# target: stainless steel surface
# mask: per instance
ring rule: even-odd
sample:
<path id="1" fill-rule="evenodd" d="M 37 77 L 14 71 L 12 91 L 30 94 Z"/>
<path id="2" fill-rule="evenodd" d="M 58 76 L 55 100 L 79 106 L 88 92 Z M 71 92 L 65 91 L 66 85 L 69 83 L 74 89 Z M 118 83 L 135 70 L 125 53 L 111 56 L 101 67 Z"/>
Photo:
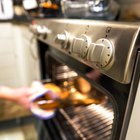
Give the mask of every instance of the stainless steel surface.
<path id="1" fill-rule="evenodd" d="M 40 26 L 44 26 L 49 29 L 50 32 L 48 33 L 46 38 L 44 40 L 44 37 L 40 35 L 37 36 L 39 39 L 51 46 L 54 47 L 67 54 L 81 62 L 87 65 L 96 69 L 100 70 L 100 72 L 112 78 L 113 79 L 122 83 L 130 83 L 134 66 L 135 60 L 139 46 L 139 40 L 138 42 L 139 32 L 139 24 L 123 23 L 107 22 L 103 21 L 83 20 L 78 20 L 52 19 L 48 19 L 46 20 L 35 20 L 36 24 Z M 94 58 L 95 59 L 93 55 L 93 58 L 91 53 L 95 54 L 97 53 L 101 56 L 97 58 L 98 60 L 89 60 L 89 58 L 87 54 L 91 54 L 92 59 Z M 86 36 L 87 39 L 88 37 L 87 45 L 85 45 L 86 40 L 85 40 L 80 36 Z M 96 45 L 96 47 L 98 46 L 102 48 L 101 50 L 94 50 L 93 49 Z M 75 46 L 75 41 L 77 41 L 78 39 L 78 43 L 76 44 L 77 48 Z M 60 39 L 60 36 L 66 36 L 62 39 Z M 101 41 L 105 40 L 105 44 Z M 108 51 L 107 47 L 111 48 Z M 57 43 L 56 39 L 57 37 L 57 39 L 59 43 Z M 90 49 L 86 49 L 87 46 Z M 74 49 L 76 49 L 76 53 L 75 51 Z M 77 52 L 78 50 L 79 48 L 79 52 Z M 92 53 L 89 51 L 91 51 L 92 50 Z"/>
<path id="2" fill-rule="evenodd" d="M 90 7 L 92 7 L 91 10 L 91 11 L 95 12 L 99 12 L 104 11 L 104 12 L 109 9 L 109 7 L 111 0 L 92 0 L 94 1 L 90 1 L 92 6 Z"/>
<path id="3" fill-rule="evenodd" d="M 56 78 L 57 80 L 61 80 L 64 79 L 62 80 L 67 79 L 73 78 L 78 76 L 78 75 L 75 71 L 71 70 L 68 66 L 64 65 L 60 66 L 55 67 L 53 71 L 54 71 L 54 75 L 56 75 Z"/>
<path id="4" fill-rule="evenodd" d="M 116 16 L 118 12 L 119 8 L 118 4 L 113 0 L 73 0 L 75 1 L 71 0 L 61 0 L 61 5 L 63 14 L 67 17 L 85 18 L 94 18 L 103 19 L 103 18 L 111 20 L 115 19 Z"/>

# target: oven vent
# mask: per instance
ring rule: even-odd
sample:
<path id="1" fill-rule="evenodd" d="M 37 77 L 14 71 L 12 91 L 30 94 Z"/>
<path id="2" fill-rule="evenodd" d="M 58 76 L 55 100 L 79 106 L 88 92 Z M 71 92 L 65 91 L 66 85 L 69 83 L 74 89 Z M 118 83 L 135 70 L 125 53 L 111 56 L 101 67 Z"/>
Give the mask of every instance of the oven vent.
<path id="1" fill-rule="evenodd" d="M 78 107 L 71 107 L 64 109 L 66 110 L 60 109 L 60 113 L 62 114 L 67 121 L 67 125 L 69 123 L 75 131 L 76 134 L 68 134 L 73 136 L 78 134 L 81 139 L 82 140 L 110 140 L 111 138 L 112 128 L 114 116 L 113 110 L 111 104 L 104 103 L 104 104 L 97 105 L 93 104 L 85 107 L 80 106 Z M 61 119 L 61 123 L 59 119 L 60 125 L 64 125 L 62 123 L 66 122 L 62 120 Z M 76 139 L 67 139 L 70 140 L 78 140 Z M 64 127 L 64 134 L 66 129 Z M 73 131 L 69 131 L 69 133 L 71 132 Z"/>

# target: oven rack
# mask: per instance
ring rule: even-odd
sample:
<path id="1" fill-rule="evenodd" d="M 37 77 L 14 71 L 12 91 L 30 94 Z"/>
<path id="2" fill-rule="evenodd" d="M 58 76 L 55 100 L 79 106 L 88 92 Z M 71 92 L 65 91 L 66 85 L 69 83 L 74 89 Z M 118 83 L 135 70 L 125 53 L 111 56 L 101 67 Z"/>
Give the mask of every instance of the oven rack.
<path id="1" fill-rule="evenodd" d="M 60 109 L 59 111 L 60 113 L 65 119 L 67 123 L 67 125 L 69 125 L 75 130 L 73 131 L 77 134 L 71 134 L 69 135 L 77 136 L 78 135 L 81 140 L 110 140 L 111 138 L 111 137 L 114 115 L 111 104 L 109 103 L 105 103 L 98 105 L 94 104 L 86 106 L 73 107 L 69 107 L 64 109 Z M 63 117 L 62 119 L 59 115 L 58 123 L 59 121 L 60 126 L 64 124 Z M 65 125 L 65 126 L 64 130 L 63 128 L 64 134 L 66 134 L 66 127 L 69 127 Z M 71 139 L 71 138 L 67 140 L 74 140 L 73 138 Z M 68 132 L 70 133 L 70 131 Z M 77 138 L 75 139 L 77 140 Z"/>

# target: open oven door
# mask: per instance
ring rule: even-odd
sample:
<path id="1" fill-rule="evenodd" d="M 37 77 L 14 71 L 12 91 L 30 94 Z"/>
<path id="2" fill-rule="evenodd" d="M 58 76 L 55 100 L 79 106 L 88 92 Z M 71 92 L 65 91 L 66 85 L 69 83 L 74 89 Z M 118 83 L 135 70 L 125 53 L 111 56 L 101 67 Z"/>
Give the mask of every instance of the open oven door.
<path id="1" fill-rule="evenodd" d="M 122 84 L 113 80 L 110 78 L 102 74 L 98 71 L 91 68 L 76 60 L 56 49 L 52 47 L 50 47 L 43 43 L 39 41 L 39 50 L 41 59 L 44 59 L 41 61 L 42 75 L 42 79 L 51 79 L 51 82 L 58 84 L 60 79 L 65 77 L 62 76 L 69 72 L 67 70 L 66 73 L 63 69 L 61 74 L 57 72 L 57 69 L 63 66 L 69 67 L 69 70 L 76 73 L 78 78 L 81 77 L 87 81 L 91 86 L 93 91 L 95 91 L 90 93 L 93 94 L 93 98 L 97 99 L 101 98 L 104 100 L 98 104 L 93 104 L 86 106 L 79 106 L 77 107 L 71 106 L 64 108 L 58 109 L 55 117 L 49 120 L 44 121 L 45 126 L 47 133 L 51 136 L 49 136 L 51 140 L 91 140 L 95 139 L 96 140 L 117 140 L 120 138 L 120 134 L 124 123 L 125 128 L 121 137 L 125 137 L 127 129 L 127 125 L 131 114 L 127 115 L 126 123 L 124 120 L 125 112 L 131 112 L 134 100 L 137 87 L 138 83 L 138 76 L 136 79 L 136 74 L 133 75 L 135 80 L 133 84 Z M 137 76 L 139 73 L 137 70 Z M 128 106 L 128 103 L 132 104 Z M 70 78 L 70 76 L 66 78 Z M 133 94 L 131 93 L 133 90 Z"/>

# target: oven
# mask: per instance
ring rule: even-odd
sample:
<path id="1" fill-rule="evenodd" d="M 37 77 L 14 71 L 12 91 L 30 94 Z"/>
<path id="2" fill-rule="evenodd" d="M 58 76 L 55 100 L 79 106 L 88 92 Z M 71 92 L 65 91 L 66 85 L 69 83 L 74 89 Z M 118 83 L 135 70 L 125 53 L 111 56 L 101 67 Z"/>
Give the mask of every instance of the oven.
<path id="1" fill-rule="evenodd" d="M 89 92 L 93 99 L 100 101 L 98 103 L 82 106 L 67 106 L 67 107 L 58 109 L 54 118 L 42 121 L 45 128 L 45 132 L 48 136 L 47 140 L 125 140 L 125 139 L 129 140 L 133 139 L 137 140 L 139 135 L 138 128 L 133 129 L 134 125 L 138 127 L 138 113 L 138 97 L 140 90 L 139 91 L 140 82 L 139 84 L 140 72 L 140 58 L 139 25 L 137 24 L 102 21 L 87 20 L 47 19 L 46 20 L 40 19 L 33 22 L 31 26 L 31 29 L 34 33 L 38 41 L 38 48 L 40 60 L 40 65 L 42 77 L 42 80 L 49 81 L 61 86 L 62 81 L 67 80 L 67 81 L 71 80 L 75 81 L 78 79 L 82 79 L 91 86 Z M 87 85 L 81 82 L 81 87 L 86 88 Z"/>

